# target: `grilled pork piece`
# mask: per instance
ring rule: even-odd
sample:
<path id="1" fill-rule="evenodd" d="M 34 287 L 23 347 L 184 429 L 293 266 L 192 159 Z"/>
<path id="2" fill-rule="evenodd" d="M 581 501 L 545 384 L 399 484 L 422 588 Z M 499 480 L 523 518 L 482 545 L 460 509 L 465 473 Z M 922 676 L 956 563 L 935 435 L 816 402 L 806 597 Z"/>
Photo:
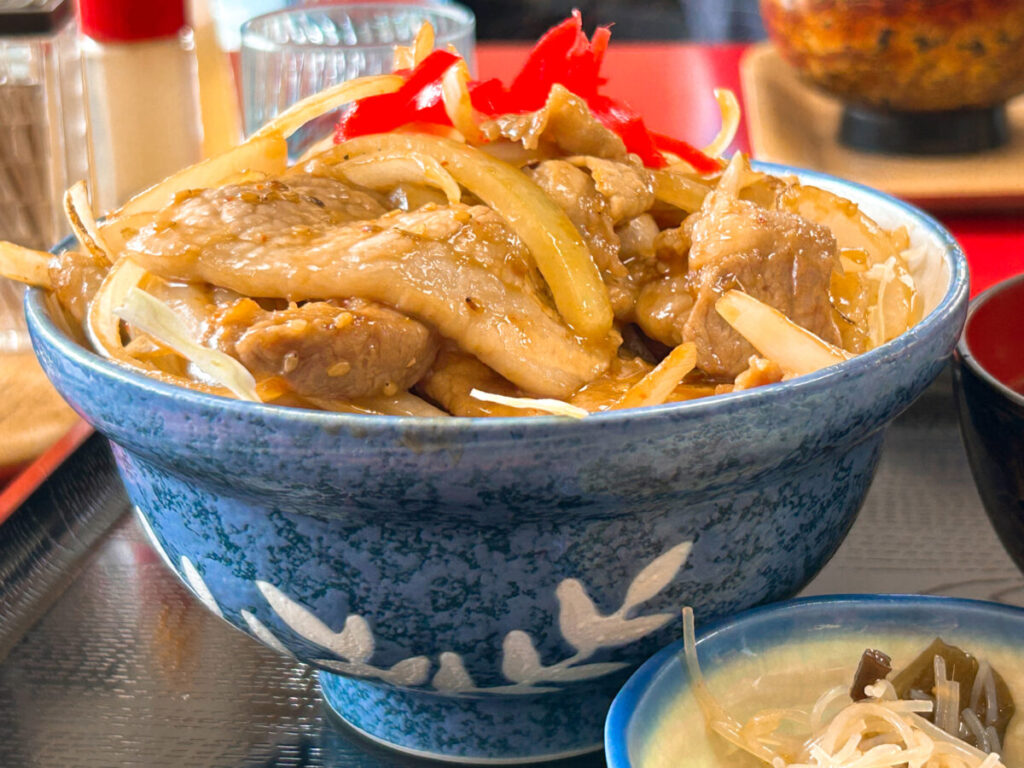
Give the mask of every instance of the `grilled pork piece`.
<path id="1" fill-rule="evenodd" d="M 614 230 L 614 222 L 607 212 L 607 200 L 597 190 L 593 181 L 588 173 L 563 160 L 550 160 L 541 163 L 526 172 L 553 202 L 564 210 L 587 244 L 596 263 L 603 274 L 624 275 L 626 271 L 619 260 L 619 239 Z"/>
<path id="2" fill-rule="evenodd" d="M 689 264 L 696 289 L 695 301 L 683 330 L 683 341 L 695 341 L 698 351 L 698 366 L 709 374 L 734 377 L 746 369 L 748 359 L 757 352 L 737 333 L 714 310 L 714 304 L 726 290 L 737 288 L 782 312 L 791 320 L 831 343 L 839 343 L 839 333 L 832 316 L 828 290 L 832 272 L 837 262 L 837 244 L 828 229 L 788 212 L 769 210 L 718 191 L 709 196 L 702 209 L 686 220 L 692 243 L 689 255 Z"/>
<path id="3" fill-rule="evenodd" d="M 596 189 L 607 201 L 605 209 L 616 226 L 625 220 L 634 218 L 648 211 L 655 203 L 653 182 L 650 173 L 638 162 L 630 163 L 604 159 L 597 157 L 588 156 L 573 159 L 573 163 L 578 163 L 589 169 Z"/>
<path id="4" fill-rule="evenodd" d="M 645 171 L 625 163 L 588 157 L 574 159 L 573 163 L 562 160 L 547 160 L 526 171 L 533 181 L 560 207 L 564 210 L 587 244 L 605 282 L 616 318 L 627 322 L 631 320 L 639 289 L 639 281 L 646 277 L 623 263 L 626 259 L 635 259 L 639 250 L 648 250 L 648 260 L 653 257 L 653 239 L 657 234 L 657 226 L 653 219 L 644 213 L 655 200 Z M 590 169 L 590 174 L 576 166 L 577 161 Z M 650 249 L 640 240 L 651 240 Z M 620 231 L 627 238 L 624 243 L 620 237 Z"/>
<path id="5" fill-rule="evenodd" d="M 614 350 L 612 345 L 592 345 L 576 337 L 550 304 L 527 250 L 496 213 L 483 206 L 427 206 L 411 212 L 396 211 L 380 216 L 374 199 L 331 179 L 289 176 L 286 182 L 260 182 L 205 190 L 180 198 L 157 215 L 156 220 L 128 242 L 126 251 L 140 264 L 162 277 L 221 286 L 249 296 L 284 298 L 292 301 L 356 297 L 381 302 L 435 329 L 527 392 L 563 398 L 607 368 Z M 373 211 L 371 220 L 350 220 L 356 200 L 359 208 Z"/>
<path id="6" fill-rule="evenodd" d="M 353 399 L 392 394 L 410 388 L 429 367 L 437 351 L 438 338 L 427 326 L 379 304 L 359 299 L 311 302 L 277 311 L 265 311 L 250 299 L 243 299 L 221 313 L 216 339 L 218 346 L 236 357 L 257 377 L 278 376 L 299 396 L 330 399 Z"/>

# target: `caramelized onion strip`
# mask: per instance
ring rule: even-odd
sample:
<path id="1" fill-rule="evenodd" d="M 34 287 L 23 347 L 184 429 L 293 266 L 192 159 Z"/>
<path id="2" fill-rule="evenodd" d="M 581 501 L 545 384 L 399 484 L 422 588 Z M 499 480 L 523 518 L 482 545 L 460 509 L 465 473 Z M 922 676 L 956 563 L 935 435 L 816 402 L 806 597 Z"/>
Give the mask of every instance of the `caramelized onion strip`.
<path id="1" fill-rule="evenodd" d="M 425 20 L 420 26 L 416 34 L 413 46 L 413 62 L 414 66 L 420 64 L 434 50 L 435 42 L 435 32 L 431 23 Z"/>
<path id="2" fill-rule="evenodd" d="M 710 186 L 672 170 L 653 170 L 654 194 L 656 199 L 688 212 L 693 212 L 699 210 L 705 198 L 711 191 Z"/>
<path id="3" fill-rule="evenodd" d="M 90 342 L 101 355 L 119 364 L 133 369 L 162 382 L 211 394 L 231 396 L 226 388 L 209 386 L 188 377 L 180 376 L 160 370 L 153 363 L 135 358 L 124 347 L 121 336 L 120 319 L 115 312 L 123 303 L 129 291 L 137 286 L 147 274 L 146 270 L 129 259 L 122 257 L 113 265 L 101 284 L 89 307 L 86 319 L 86 329 Z"/>
<path id="4" fill-rule="evenodd" d="M 472 105 L 468 88 L 470 78 L 468 68 L 464 60 L 460 59 L 442 75 L 442 93 L 445 110 L 454 127 L 463 135 L 466 141 L 473 143 L 481 143 L 485 140 L 476 118 L 475 112 Z"/>
<path id="5" fill-rule="evenodd" d="M 691 341 L 677 346 L 651 371 L 635 384 L 613 405 L 613 409 L 621 409 L 657 405 L 665 402 L 681 382 L 696 366 L 696 346 Z"/>
<path id="6" fill-rule="evenodd" d="M 722 119 L 721 127 L 715 138 L 703 150 L 704 154 L 714 157 L 720 157 L 734 140 L 740 122 L 741 112 L 737 98 L 731 90 L 719 88 L 714 90 L 714 95 L 718 103 Z"/>
<path id="7" fill-rule="evenodd" d="M 49 269 L 49 263 L 53 254 L 28 248 L 4 241 L 0 241 L 0 276 L 26 284 L 49 289 L 53 287 Z"/>
<path id="8" fill-rule="evenodd" d="M 64 210 L 68 221 L 77 239 L 90 255 L 98 266 L 109 266 L 112 261 L 106 245 L 98 227 L 89 199 L 87 187 L 84 181 L 78 181 L 65 192 L 63 199 Z"/>
<path id="9" fill-rule="evenodd" d="M 310 96 L 294 104 L 267 123 L 254 133 L 247 143 L 268 137 L 288 138 L 307 123 L 316 118 L 333 111 L 348 103 L 372 96 L 397 91 L 405 81 L 399 75 L 372 75 L 342 82 Z"/>

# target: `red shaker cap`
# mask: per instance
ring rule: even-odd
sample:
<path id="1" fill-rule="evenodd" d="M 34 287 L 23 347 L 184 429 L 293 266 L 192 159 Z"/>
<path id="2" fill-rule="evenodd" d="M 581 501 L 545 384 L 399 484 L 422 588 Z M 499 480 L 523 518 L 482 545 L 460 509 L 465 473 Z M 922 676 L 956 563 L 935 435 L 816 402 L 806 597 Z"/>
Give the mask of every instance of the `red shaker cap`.
<path id="1" fill-rule="evenodd" d="M 174 36 L 186 25 L 185 0 L 78 0 L 81 29 L 84 34 L 102 42 L 128 42 Z"/>

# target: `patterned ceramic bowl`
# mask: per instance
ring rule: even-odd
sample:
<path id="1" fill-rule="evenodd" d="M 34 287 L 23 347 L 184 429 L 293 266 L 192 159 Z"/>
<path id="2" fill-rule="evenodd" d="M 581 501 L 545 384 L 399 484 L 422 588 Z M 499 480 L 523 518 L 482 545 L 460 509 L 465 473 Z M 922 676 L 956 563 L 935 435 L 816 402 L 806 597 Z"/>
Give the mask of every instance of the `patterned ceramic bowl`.
<path id="1" fill-rule="evenodd" d="M 712 692 L 729 712 L 742 719 L 770 707 L 805 707 L 834 685 L 851 685 L 852 673 L 866 647 L 877 648 L 891 655 L 898 670 L 938 637 L 990 662 L 1006 679 L 1017 702 L 1024 691 L 1022 636 L 1024 632 L 1024 609 L 995 603 L 933 596 L 887 595 L 847 595 L 795 600 L 758 608 L 720 622 L 698 626 L 697 648 L 701 669 Z M 605 738 L 607 768 L 653 768 L 657 766 L 716 765 L 726 745 L 707 729 L 699 709 L 689 691 L 691 681 L 681 657 L 681 640 L 664 648 L 641 667 L 614 700 L 606 723 Z M 1005 765 L 1019 765 L 1024 749 L 1024 726 L 1012 722 L 1006 741 Z"/>
<path id="2" fill-rule="evenodd" d="M 886 225 L 906 224 L 924 248 L 929 315 L 907 334 L 863 356 L 797 380 L 716 398 L 568 420 L 555 417 L 439 420 L 344 415 L 256 405 L 174 388 L 119 368 L 86 350 L 57 327 L 39 290 L 25 301 L 34 344 L 46 371 L 69 402 L 113 442 L 120 472 L 156 547 L 209 609 L 273 648 L 319 667 L 325 698 L 345 720 L 375 739 L 411 753 L 480 763 L 551 759 L 600 748 L 605 709 L 632 669 L 675 635 L 678 606 L 692 604 L 704 620 L 794 594 L 814 576 L 840 544 L 863 500 L 880 454 L 884 429 L 935 378 L 958 337 L 966 308 L 967 272 L 962 251 L 938 224 L 912 207 L 862 187 L 803 172 L 804 179 L 854 199 Z"/>

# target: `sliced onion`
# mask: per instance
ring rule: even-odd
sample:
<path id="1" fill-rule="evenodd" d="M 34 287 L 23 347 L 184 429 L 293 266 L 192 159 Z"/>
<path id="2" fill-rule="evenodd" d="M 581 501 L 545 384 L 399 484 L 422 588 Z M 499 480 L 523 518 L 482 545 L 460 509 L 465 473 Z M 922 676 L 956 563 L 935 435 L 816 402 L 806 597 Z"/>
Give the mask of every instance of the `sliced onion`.
<path id="1" fill-rule="evenodd" d="M 129 217 L 139 213 L 157 211 L 171 202 L 176 194 L 184 190 L 209 188 L 221 186 L 225 180 L 247 172 L 257 171 L 271 175 L 279 175 L 287 169 L 287 144 L 281 136 L 268 136 L 252 139 L 221 154 L 185 168 L 135 196 L 109 217 L 100 230 L 104 237 L 108 231 L 121 227 Z"/>
<path id="2" fill-rule="evenodd" d="M 672 170 L 651 170 L 654 183 L 654 190 L 655 198 L 687 212 L 693 212 L 699 210 L 705 198 L 712 191 L 710 186 Z"/>
<path id="3" fill-rule="evenodd" d="M 481 130 L 472 105 L 468 87 L 468 83 L 470 79 L 468 68 L 464 60 L 460 59 L 445 71 L 442 77 L 442 93 L 445 110 L 454 127 L 463 135 L 466 141 L 476 144 L 484 143 L 484 136 Z"/>
<path id="4" fill-rule="evenodd" d="M 270 137 L 288 138 L 307 123 L 316 118 L 333 111 L 348 103 L 372 96 L 397 91 L 405 81 L 402 77 L 395 75 L 374 75 L 345 81 L 310 96 L 296 103 L 278 115 L 255 132 L 249 141 Z"/>
<path id="5" fill-rule="evenodd" d="M 715 304 L 716 311 L 763 356 L 778 363 L 788 376 L 800 376 L 849 359 L 853 355 L 826 342 L 816 335 L 796 324 L 779 311 L 738 290 L 729 290 Z"/>
<path id="6" fill-rule="evenodd" d="M 430 55 L 434 48 L 435 42 L 435 33 L 432 24 L 425 20 L 420 26 L 417 32 L 413 46 L 413 58 L 414 66 L 419 64 Z"/>
<path id="7" fill-rule="evenodd" d="M 77 181 L 64 194 L 63 203 L 66 216 L 78 241 L 90 254 L 97 265 L 102 266 L 110 265 L 112 261 L 104 240 L 97 225 L 96 218 L 91 206 L 85 181 Z"/>
<path id="8" fill-rule="evenodd" d="M 714 95 L 721 111 L 722 123 L 719 131 L 715 138 L 703 150 L 704 154 L 713 157 L 720 157 L 733 141 L 739 126 L 741 113 L 740 107 L 735 95 L 730 89 L 714 89 Z"/>
<path id="9" fill-rule="evenodd" d="M 134 367 L 149 370 L 157 370 L 153 366 L 135 359 L 124 350 L 121 336 L 120 321 L 114 310 L 122 304 L 129 291 L 137 286 L 147 273 L 145 269 L 130 259 L 122 257 L 112 267 L 105 277 L 89 306 L 86 322 L 86 330 L 91 343 L 98 352 L 109 359 Z"/>
<path id="10" fill-rule="evenodd" d="M 696 346 L 691 341 L 677 346 L 651 371 L 629 389 L 611 408 L 622 409 L 656 405 L 664 403 L 682 381 L 696 366 Z"/>
<path id="11" fill-rule="evenodd" d="M 49 263 L 52 257 L 50 253 L 31 249 L 4 241 L 0 241 L 0 275 L 9 279 L 30 285 L 51 289 L 52 285 L 49 268 Z"/>
<path id="12" fill-rule="evenodd" d="M 122 344 L 119 319 L 114 310 L 121 305 L 128 294 L 148 273 L 140 266 L 124 256 L 113 265 L 101 284 L 89 307 L 86 319 L 86 334 L 97 352 L 117 363 L 169 384 L 212 394 L 225 395 L 227 390 L 207 385 L 184 376 L 180 376 L 161 370 L 150 362 L 134 357 Z"/>
<path id="13" fill-rule="evenodd" d="M 405 70 L 411 70 L 415 65 L 415 56 L 413 46 L 396 46 L 394 51 L 392 71 Z"/>
<path id="14" fill-rule="evenodd" d="M 306 149 L 301 156 L 295 166 L 302 166 L 315 157 L 331 149 L 335 146 L 334 137 L 332 133 L 317 141 Z"/>

